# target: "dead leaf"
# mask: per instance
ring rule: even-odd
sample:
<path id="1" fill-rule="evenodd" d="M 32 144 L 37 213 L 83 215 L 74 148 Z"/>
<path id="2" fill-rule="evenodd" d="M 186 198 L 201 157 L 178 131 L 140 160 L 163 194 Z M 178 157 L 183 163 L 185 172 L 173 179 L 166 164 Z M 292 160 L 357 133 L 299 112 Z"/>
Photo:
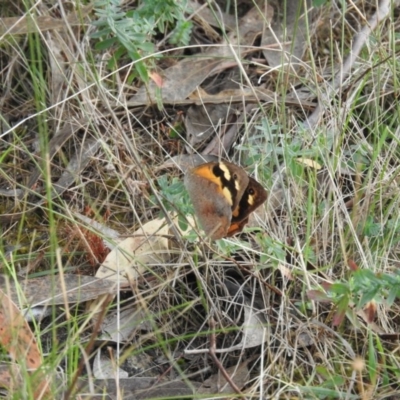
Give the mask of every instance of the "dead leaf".
<path id="1" fill-rule="evenodd" d="M 317 162 L 311 159 L 305 158 L 297 158 L 296 160 L 297 162 L 306 166 L 314 169 L 318 171 L 318 170 L 322 169 L 322 166 Z"/>
<path id="2" fill-rule="evenodd" d="M 116 379 L 117 376 L 119 380 L 120 379 L 125 379 L 129 377 L 129 373 L 125 371 L 117 365 L 118 361 L 116 352 L 112 350 L 112 354 L 115 356 L 114 361 L 104 354 L 102 346 L 97 351 L 93 361 L 92 371 L 94 379 Z"/>
<path id="3" fill-rule="evenodd" d="M 160 381 L 159 377 L 154 378 L 150 377 L 133 377 L 125 379 L 103 379 L 105 380 L 98 379 L 91 382 L 80 379 L 79 384 L 80 387 L 94 387 L 95 395 L 90 395 L 90 399 L 100 400 L 104 400 L 105 393 L 112 399 L 121 398 L 120 393 L 124 393 L 123 399 L 138 400 L 166 398 L 174 399 L 185 398 L 192 398 L 196 391 L 196 388 L 200 385 L 196 382 L 184 382 L 179 380 L 173 381 Z M 87 398 L 87 395 L 82 398 Z"/>
<path id="4" fill-rule="evenodd" d="M 98 340 L 112 341 L 116 343 L 124 343 L 132 339 L 134 331 L 140 329 L 140 332 L 151 331 L 152 327 L 149 321 L 149 319 L 145 314 L 143 309 L 136 309 L 133 307 L 128 307 L 118 312 L 116 310 L 106 315 L 101 325 L 101 334 Z"/>
<path id="5" fill-rule="evenodd" d="M 241 58 L 241 50 L 247 46 L 252 45 L 257 35 L 261 33 L 273 12 L 271 7 L 267 6 L 269 12 L 266 16 L 260 14 L 258 7 L 253 7 L 241 20 L 239 24 L 239 36 L 236 30 L 232 31 L 219 47 L 212 47 L 206 51 L 204 57 L 198 56 L 182 60 L 175 65 L 163 71 L 163 79 L 164 83 L 161 93 L 161 99 L 163 103 L 172 103 L 179 102 L 186 99 L 216 68 L 220 69 L 225 65 L 237 64 L 237 58 Z M 147 87 L 143 86 L 138 91 L 129 101 L 129 105 L 138 105 L 157 104 L 157 100 L 159 96 L 160 89 L 152 80 Z"/>
<path id="6" fill-rule="evenodd" d="M 374 320 L 376 316 L 377 310 L 377 305 L 375 301 L 374 300 L 370 300 L 365 306 L 363 310 L 367 316 L 367 321 L 371 324 Z"/>
<path id="7" fill-rule="evenodd" d="M 76 154 L 72 156 L 67 166 L 61 176 L 57 181 L 53 183 L 54 193 L 51 195 L 53 196 L 62 194 L 70 185 L 74 183 L 79 175 L 85 168 L 89 163 L 92 159 L 92 158 L 101 146 L 101 142 L 96 139 L 88 139 L 81 145 L 80 150 Z"/>
<path id="8" fill-rule="evenodd" d="M 161 99 L 163 103 L 173 103 L 187 98 L 209 75 L 213 69 L 222 62 L 218 59 L 216 61 L 215 57 L 207 56 L 185 59 L 164 71 L 162 77 L 164 83 L 161 92 Z M 144 105 L 157 103 L 158 92 L 160 89 L 152 80 L 147 87 L 143 86 L 139 89 L 135 96 L 130 99 L 130 104 L 139 105 Z"/>
<path id="9" fill-rule="evenodd" d="M 94 299 L 106 293 L 116 293 L 117 287 L 107 280 L 93 277 L 73 274 L 66 274 L 62 276 L 47 276 L 40 278 L 25 279 L 18 281 L 18 287 L 11 281 L 6 282 L 6 277 L 0 275 L 0 286 L 9 288 L 9 294 L 14 302 L 22 308 L 29 306 L 57 304 L 59 305 L 67 303 L 79 303 Z"/>
<path id="10" fill-rule="evenodd" d="M 148 269 L 148 265 L 164 263 L 170 259 L 171 251 L 169 239 L 170 229 L 165 218 L 151 220 L 134 232 L 132 237 L 127 238 L 121 242 L 110 252 L 101 266 L 96 273 L 96 277 L 105 279 L 119 283 L 124 283 L 129 284 L 133 282 Z M 102 296 L 88 306 L 88 310 L 97 312 L 102 307 L 108 306 L 112 299 L 108 296 Z M 179 226 L 177 226 L 178 230 L 182 232 Z M 94 316 L 94 320 L 98 317 Z"/>
<path id="11" fill-rule="evenodd" d="M 197 392 L 199 394 L 215 394 L 219 393 L 230 394 L 236 394 L 232 387 L 227 381 L 221 372 L 219 372 L 205 380 Z M 225 369 L 234 384 L 241 389 L 245 386 L 249 379 L 249 371 L 247 367 L 248 363 L 252 360 L 248 360 L 236 366 Z"/>
<path id="12" fill-rule="evenodd" d="M 238 345 L 239 348 L 249 348 L 257 346 L 263 343 L 267 340 L 269 336 L 267 332 L 267 328 L 265 316 L 264 317 L 263 312 L 249 305 L 244 305 L 244 311 L 245 319 L 242 327 L 243 329 L 243 338 L 241 344 Z"/>
<path id="13" fill-rule="evenodd" d="M 207 141 L 208 138 L 220 130 L 221 125 L 226 125 L 225 122 L 234 111 L 234 108 L 226 104 L 210 104 L 199 106 L 194 105 L 188 109 L 185 119 L 185 123 L 187 139 L 192 148 L 199 143 Z"/>
<path id="14" fill-rule="evenodd" d="M 189 0 L 188 3 L 188 8 L 195 10 L 194 19 L 199 20 L 203 20 L 207 24 L 219 28 L 223 27 L 228 30 L 232 30 L 236 28 L 236 20 L 235 16 L 230 14 L 224 13 L 221 9 L 215 10 L 210 9 L 213 4 L 209 4 L 209 7 L 204 7 L 204 5 L 200 4 L 195 1 Z M 220 35 L 216 36 L 216 39 L 219 39 Z M 200 23 L 204 28 L 204 26 L 200 21 Z M 209 31 L 205 30 L 207 33 Z M 213 37 L 213 35 L 210 36 Z"/>
<path id="15" fill-rule="evenodd" d="M 147 265 L 165 263 L 170 259 L 172 249 L 171 248 L 169 239 L 170 231 L 167 220 L 164 218 L 152 220 L 148 222 L 132 234 L 132 237 L 127 238 L 118 244 L 108 255 L 96 274 L 97 278 L 104 278 L 116 281 L 124 280 L 126 282 L 134 281 L 139 275 L 146 271 Z M 177 223 L 177 227 L 181 233 L 185 233 L 180 228 Z M 173 218 L 173 223 L 177 222 L 177 218 Z"/>
<path id="16" fill-rule="evenodd" d="M 313 338 L 308 331 L 303 331 L 298 334 L 297 339 L 298 348 L 304 348 L 309 347 L 315 344 L 315 342 Z"/>
<path id="17" fill-rule="evenodd" d="M 307 45 L 307 29 L 311 16 L 310 11 L 304 13 L 304 3 L 309 11 L 311 7 L 311 1 L 295 0 L 287 0 L 284 2 L 276 2 L 279 9 L 274 15 L 274 19 L 269 28 L 265 29 L 260 46 L 270 47 L 264 49 L 263 53 L 270 66 L 274 68 L 288 63 L 292 68 L 296 68 L 302 58 Z M 266 13 L 268 16 L 269 9 Z"/>
<path id="18" fill-rule="evenodd" d="M 169 228 L 166 220 L 163 218 L 150 221 L 133 233 L 132 237 L 127 238 L 120 243 L 110 252 L 101 266 L 96 273 L 96 277 L 109 279 L 114 281 L 122 279 L 127 282 L 133 281 L 146 270 L 146 265 L 166 262 L 170 258 L 169 240 L 167 236 L 169 235 Z"/>
<path id="19" fill-rule="evenodd" d="M 36 370 L 42 365 L 42 359 L 40 351 L 35 338 L 28 324 L 17 307 L 7 295 L 0 288 L 0 344 L 10 355 L 14 361 L 24 365 L 30 370 L 36 371 L 34 395 L 36 399 L 48 399 L 55 398 L 50 394 L 49 387 L 49 382 L 42 372 L 38 373 Z"/>
<path id="20" fill-rule="evenodd" d="M 64 30 L 68 25 L 73 26 L 82 24 L 82 18 L 88 15 L 94 6 L 92 4 L 87 6 L 80 6 L 78 11 L 73 12 L 68 15 L 66 20 L 59 18 L 53 18 L 49 16 L 35 16 L 31 15 L 27 16 L 2 18 L 0 20 L 0 35 L 9 35 L 24 34 L 48 31 L 49 30 Z"/>

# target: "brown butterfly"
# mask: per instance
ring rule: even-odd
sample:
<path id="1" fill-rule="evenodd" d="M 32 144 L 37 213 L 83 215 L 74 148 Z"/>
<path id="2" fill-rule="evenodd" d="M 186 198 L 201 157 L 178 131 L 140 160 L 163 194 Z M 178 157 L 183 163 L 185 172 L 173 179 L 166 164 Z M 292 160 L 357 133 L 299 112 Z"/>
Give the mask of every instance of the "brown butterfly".
<path id="1" fill-rule="evenodd" d="M 193 204 L 195 212 L 203 229 L 210 238 L 214 240 L 232 236 L 242 231 L 249 218 L 249 215 L 267 199 L 267 193 L 263 187 L 255 180 L 246 174 L 243 168 L 231 163 L 224 161 L 219 162 L 211 162 L 199 165 L 191 169 L 186 173 L 184 181 L 186 187 Z"/>

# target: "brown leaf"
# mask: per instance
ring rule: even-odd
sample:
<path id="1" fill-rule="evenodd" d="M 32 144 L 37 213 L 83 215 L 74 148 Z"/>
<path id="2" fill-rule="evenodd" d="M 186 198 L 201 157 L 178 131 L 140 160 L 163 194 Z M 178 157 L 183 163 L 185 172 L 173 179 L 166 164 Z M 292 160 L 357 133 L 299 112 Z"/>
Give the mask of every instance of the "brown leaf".
<path id="1" fill-rule="evenodd" d="M 357 271 L 359 268 L 355 261 L 351 259 L 348 260 L 348 265 L 350 269 L 350 270 L 355 271 Z"/>
<path id="2" fill-rule="evenodd" d="M 368 323 L 372 323 L 374 321 L 376 314 L 377 310 L 377 306 L 375 301 L 372 300 L 365 305 L 364 310 L 365 314 L 367 315 L 367 319 Z"/>
<path id="3" fill-rule="evenodd" d="M 67 16 L 67 20 L 60 18 L 53 18 L 49 16 L 32 16 L 34 15 L 16 17 L 2 18 L 0 20 L 0 35 L 10 34 L 24 34 L 48 31 L 49 30 L 63 30 L 69 25 L 81 25 L 83 17 L 89 14 L 93 7 L 93 5 L 81 7 L 78 11 L 72 13 Z"/>
<path id="4" fill-rule="evenodd" d="M 21 307 L 38 305 L 59 304 L 84 302 L 96 298 L 105 293 L 116 292 L 117 289 L 113 283 L 107 280 L 99 279 L 89 276 L 71 274 L 67 274 L 62 277 L 58 276 L 49 276 L 18 281 L 19 289 L 11 282 L 7 283 L 12 300 Z M 3 288 L 6 285 L 4 276 L 0 276 L 0 284 Z"/>
<path id="5" fill-rule="evenodd" d="M 7 295 L 0 289 L 0 344 L 10 355 L 14 361 L 24 365 L 31 370 L 37 370 L 42 364 L 42 358 L 35 338 L 28 324 L 17 307 Z M 34 393 L 35 399 L 51 398 L 49 390 L 49 383 L 44 375 L 41 373 L 35 376 L 36 387 Z"/>
<path id="6" fill-rule="evenodd" d="M 197 56 L 192 58 L 182 60 L 175 65 L 163 71 L 163 86 L 160 100 L 164 103 L 172 103 L 184 100 L 211 74 L 213 70 L 233 63 L 237 64 L 237 58 L 241 58 L 240 49 L 252 45 L 257 34 L 261 33 L 264 27 L 271 15 L 272 9 L 268 5 L 269 9 L 268 18 L 260 13 L 258 7 L 253 7 L 241 20 L 239 26 L 239 38 L 236 31 L 231 32 L 226 40 L 217 47 L 212 47 L 206 51 L 204 57 Z M 159 96 L 160 89 L 153 80 L 147 87 L 141 87 L 133 98 L 129 99 L 132 105 L 144 105 L 150 103 L 157 104 L 157 96 Z M 241 47 L 234 47 L 239 43 Z"/>
<path id="7" fill-rule="evenodd" d="M 210 104 L 199 106 L 195 105 L 189 108 L 186 115 L 185 122 L 187 140 L 192 147 L 201 142 L 205 142 L 212 135 L 219 131 L 222 125 L 226 126 L 226 122 L 231 114 L 235 111 L 234 108 L 226 104 Z"/>
<path id="8" fill-rule="evenodd" d="M 213 375 L 203 382 L 202 386 L 198 389 L 197 394 L 215 394 L 220 393 L 231 394 L 235 393 L 234 391 L 221 372 Z M 249 371 L 247 366 L 250 360 L 247 360 L 239 365 L 228 368 L 226 371 L 230 377 L 237 387 L 242 388 L 245 386 L 248 381 L 249 377 Z"/>

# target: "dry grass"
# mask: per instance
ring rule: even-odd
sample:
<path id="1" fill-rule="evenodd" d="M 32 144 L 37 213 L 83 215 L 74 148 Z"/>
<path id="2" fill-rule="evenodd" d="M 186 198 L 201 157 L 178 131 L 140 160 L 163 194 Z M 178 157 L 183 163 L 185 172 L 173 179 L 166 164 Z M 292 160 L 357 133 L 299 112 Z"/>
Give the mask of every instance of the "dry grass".
<path id="1" fill-rule="evenodd" d="M 224 71 L 203 83 L 209 90 L 224 81 L 241 81 L 244 86 L 259 90 L 258 79 L 266 71 L 263 83 L 276 96 L 274 101 L 255 103 L 253 108 L 231 103 L 245 117 L 236 137 L 240 143 L 220 153 L 247 167 L 270 192 L 264 211 L 257 214 L 255 226 L 261 227 L 239 237 L 211 244 L 186 238 L 172 240 L 175 246 L 166 263 L 147 264 L 132 289 L 119 295 L 120 305 L 142 310 L 146 318 L 127 343 L 121 343 L 119 357 L 126 365 L 132 357 L 148 357 L 149 361 L 131 373 L 141 376 L 183 377 L 200 384 L 219 370 L 209 348 L 231 350 L 215 354 L 225 369 L 249 361 L 250 376 L 240 388 L 247 398 L 399 399 L 399 277 L 398 272 L 400 250 L 399 187 L 400 149 L 397 46 L 400 21 L 398 8 L 373 31 L 349 75 L 330 99 L 323 96 L 331 91 L 331 81 L 348 55 L 355 36 L 377 10 L 375 2 L 359 0 L 348 3 L 345 11 L 336 0 L 320 7 L 314 17 L 308 49 L 297 73 L 289 76 L 260 63 L 262 53 L 252 53 L 235 73 Z M 70 273 L 94 275 L 106 252 L 97 238 L 106 239 L 76 215 L 83 214 L 126 237 L 139 227 L 163 214 L 157 196 L 167 210 L 185 216 L 190 208 L 178 168 L 164 169 L 166 159 L 193 151 L 201 153 L 208 143 L 192 146 L 185 136 L 182 119 L 188 112 L 189 105 L 137 106 L 130 101 L 142 81 L 137 77 L 130 83 L 135 64 L 125 58 L 120 59 L 116 70 L 106 68 L 111 51 L 95 51 L 93 12 L 88 9 L 76 25 L 69 19 L 62 30 L 45 30 L 42 25 L 29 34 L 3 35 L 0 53 L 1 105 L 0 162 L 0 267 L 5 274 L 28 273 L 30 277 L 58 273 L 59 267 Z M 84 311 L 78 309 L 72 320 L 61 322 L 54 315 L 34 329 L 42 343 L 46 366 L 63 369 L 64 378 L 70 385 L 79 367 L 83 344 L 92 336 Z M 261 332 L 243 329 L 247 307 L 257 314 L 264 327 L 262 344 L 245 348 L 246 334 Z M 40 2 L 33 7 L 33 14 L 57 18 L 72 11 Z M 319 99 L 326 110 L 312 130 L 303 125 L 314 108 Z M 185 52 L 181 49 L 169 49 L 161 60 L 154 61 L 164 68 Z M 28 14 L 22 4 L 10 5 L 1 12 L 5 18 Z M 319 163 L 321 169 L 304 165 L 310 160 Z M 298 99 L 297 105 L 284 100 L 289 97 Z M 207 35 L 199 29 L 195 31 L 203 40 Z M 371 276 L 359 271 L 371 270 Z"/>

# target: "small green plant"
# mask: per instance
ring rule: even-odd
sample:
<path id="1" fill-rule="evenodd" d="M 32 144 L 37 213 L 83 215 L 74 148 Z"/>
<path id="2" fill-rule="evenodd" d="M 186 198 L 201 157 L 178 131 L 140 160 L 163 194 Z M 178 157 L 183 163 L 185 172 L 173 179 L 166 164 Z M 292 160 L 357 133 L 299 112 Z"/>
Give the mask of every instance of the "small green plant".
<path id="1" fill-rule="evenodd" d="M 180 227 L 184 232 L 188 226 L 186 219 L 186 215 L 193 215 L 193 208 L 190 201 L 183 183 L 181 179 L 174 177 L 171 179 L 164 175 L 157 178 L 157 184 L 159 187 L 160 191 L 163 195 L 163 204 L 166 210 L 174 213 L 178 213 L 178 222 Z M 151 201 L 157 204 L 155 197 L 151 195 Z"/>
<path id="2" fill-rule="evenodd" d="M 95 5 L 95 13 L 98 19 L 92 23 L 98 28 L 92 37 L 100 40 L 96 45 L 97 50 L 113 50 L 113 56 L 108 65 L 109 68 L 115 68 L 118 60 L 127 55 L 134 61 L 136 70 L 142 80 L 148 82 L 148 75 L 146 66 L 142 58 L 155 53 L 155 47 L 152 40 L 157 33 L 167 34 L 170 30 L 169 43 L 176 45 L 185 45 L 189 43 L 192 26 L 191 21 L 186 21 L 184 15 L 186 8 L 186 0 L 150 0 L 142 1 L 135 10 L 124 11 L 119 0 L 96 0 Z"/>
<path id="3" fill-rule="evenodd" d="M 333 319 L 334 325 L 340 325 L 343 321 L 345 315 L 351 305 L 355 305 L 356 309 L 362 309 L 366 307 L 371 320 L 373 319 L 375 311 L 375 304 L 385 303 L 388 307 L 392 306 L 396 298 L 400 298 L 400 274 L 397 270 L 392 273 L 375 273 L 370 269 L 361 269 L 352 261 L 349 262 L 352 274 L 349 280 L 344 282 L 336 282 L 332 284 L 325 285 L 325 292 L 321 290 L 312 290 L 308 291 L 308 297 L 312 300 L 322 302 L 333 302 L 336 306 L 336 312 Z"/>

